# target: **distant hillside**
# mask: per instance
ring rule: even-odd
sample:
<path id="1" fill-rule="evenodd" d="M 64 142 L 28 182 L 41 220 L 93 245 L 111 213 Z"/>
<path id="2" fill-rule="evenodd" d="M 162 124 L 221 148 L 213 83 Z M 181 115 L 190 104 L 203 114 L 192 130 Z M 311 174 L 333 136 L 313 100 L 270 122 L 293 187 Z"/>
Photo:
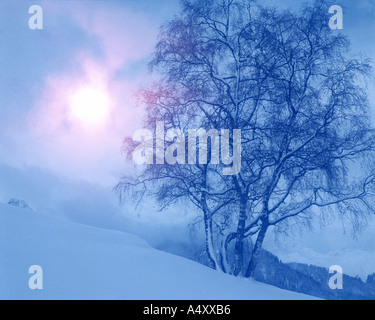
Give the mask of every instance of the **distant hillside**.
<path id="1" fill-rule="evenodd" d="M 332 274 L 329 274 L 328 269 L 321 267 L 299 263 L 284 263 L 275 256 L 267 251 L 263 250 L 261 254 L 259 265 L 257 267 L 254 277 L 257 281 L 273 285 L 277 287 L 293 291 L 316 296 L 324 299 L 339 300 L 360 300 L 375 299 L 375 274 L 368 276 L 367 282 L 363 282 L 359 277 L 352 277 L 344 274 L 343 281 L 343 290 L 331 290 L 328 285 L 328 281 Z"/>

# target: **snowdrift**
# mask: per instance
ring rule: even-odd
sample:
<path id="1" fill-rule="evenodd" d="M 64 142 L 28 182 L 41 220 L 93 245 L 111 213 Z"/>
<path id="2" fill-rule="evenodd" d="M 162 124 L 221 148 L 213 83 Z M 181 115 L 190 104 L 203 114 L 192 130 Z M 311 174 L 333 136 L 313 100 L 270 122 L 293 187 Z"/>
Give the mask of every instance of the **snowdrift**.
<path id="1" fill-rule="evenodd" d="M 215 299 L 241 300 L 248 299 L 315 299 L 312 297 L 283 290 L 247 279 L 237 278 L 217 272 L 199 264 L 184 258 L 156 250 L 139 237 L 127 233 L 83 225 L 59 218 L 0 203 L 0 299 L 7 299 L 153 299 L 181 299 L 186 300 Z M 28 283 L 31 276 L 28 272 L 31 265 L 40 265 L 43 271 L 43 290 L 30 290 Z"/>

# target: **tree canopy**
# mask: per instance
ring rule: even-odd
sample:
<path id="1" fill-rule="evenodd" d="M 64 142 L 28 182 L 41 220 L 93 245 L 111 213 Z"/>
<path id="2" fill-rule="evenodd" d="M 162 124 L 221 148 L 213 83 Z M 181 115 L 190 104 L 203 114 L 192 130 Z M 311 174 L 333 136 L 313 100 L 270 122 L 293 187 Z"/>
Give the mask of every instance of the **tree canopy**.
<path id="1" fill-rule="evenodd" d="M 117 187 L 121 195 L 128 191 L 137 196 L 152 195 L 163 209 L 182 199 L 190 201 L 201 213 L 205 228 L 207 263 L 213 268 L 237 275 L 251 276 L 254 271 L 262 244 L 268 230 L 272 227 L 280 231 L 287 231 L 291 224 L 305 225 L 314 215 L 334 213 L 350 219 L 355 227 L 369 214 L 374 212 L 372 203 L 374 176 L 373 165 L 375 133 L 369 121 L 369 102 L 367 97 L 366 84 L 371 73 L 371 62 L 367 59 L 354 56 L 349 49 L 351 43 L 342 34 L 329 28 L 329 17 L 327 1 L 319 0 L 310 5 L 305 5 L 300 13 L 263 6 L 252 0 L 183 0 L 181 14 L 162 26 L 150 67 L 159 77 L 153 85 L 139 90 L 139 97 L 146 107 L 145 127 L 155 132 L 148 146 L 158 146 L 156 123 L 163 123 L 162 136 L 167 131 L 164 152 L 176 143 L 188 147 L 188 141 L 181 140 L 181 134 L 197 128 L 204 130 L 198 141 L 207 145 L 206 161 L 191 161 L 185 153 L 176 164 L 157 162 L 156 148 L 152 149 L 153 162 L 146 165 L 139 175 L 123 177 Z M 228 134 L 230 153 L 240 150 L 241 164 L 239 172 L 227 175 L 221 170 L 229 166 L 223 157 L 215 154 L 216 137 L 212 134 L 212 129 Z M 127 138 L 124 147 L 130 157 L 139 144 Z M 240 146 L 235 140 L 235 132 L 241 132 Z M 244 246 L 245 241 L 251 245 Z"/>

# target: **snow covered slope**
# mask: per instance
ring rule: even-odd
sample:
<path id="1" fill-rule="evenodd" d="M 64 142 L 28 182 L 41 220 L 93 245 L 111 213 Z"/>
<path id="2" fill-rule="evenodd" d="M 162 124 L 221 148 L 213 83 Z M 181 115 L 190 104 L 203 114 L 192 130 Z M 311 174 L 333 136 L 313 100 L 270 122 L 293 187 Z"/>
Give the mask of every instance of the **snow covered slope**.
<path id="1" fill-rule="evenodd" d="M 310 299 L 314 297 L 286 291 L 250 280 L 237 278 L 219 273 L 192 261 L 153 249 L 143 240 L 131 234 L 77 224 L 66 220 L 36 213 L 32 211 L 3 204 L 0 204 L 0 299 L 163 299 Z M 31 290 L 28 285 L 31 275 L 28 271 L 31 265 L 40 265 L 43 270 L 43 290 Z"/>

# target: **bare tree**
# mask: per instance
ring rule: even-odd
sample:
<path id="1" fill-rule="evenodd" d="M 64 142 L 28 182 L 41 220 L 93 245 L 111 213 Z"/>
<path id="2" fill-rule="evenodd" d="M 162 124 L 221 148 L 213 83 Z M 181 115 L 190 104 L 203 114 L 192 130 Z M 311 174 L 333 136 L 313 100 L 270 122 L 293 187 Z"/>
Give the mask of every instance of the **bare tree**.
<path id="1" fill-rule="evenodd" d="M 305 6 L 301 14 L 264 7 L 251 0 L 183 0 L 181 15 L 162 27 L 151 68 L 159 73 L 160 79 L 151 87 L 140 91 L 140 97 L 147 107 L 146 127 L 153 128 L 157 121 L 163 121 L 168 129 L 178 129 L 183 133 L 192 128 L 241 130 L 241 171 L 234 175 L 223 175 L 221 170 L 224 165 L 213 160 L 213 138 L 208 151 L 211 155 L 204 164 L 189 163 L 184 154 L 184 165 L 148 164 L 142 174 L 132 179 L 124 177 L 118 186 L 119 191 L 142 186 L 140 195 L 147 191 L 155 196 L 162 208 L 182 199 L 190 200 L 203 213 L 206 235 L 206 248 L 210 266 L 237 275 L 251 276 L 255 269 L 265 236 L 270 227 L 287 227 L 290 220 L 299 223 L 328 208 L 355 219 L 374 211 L 369 197 L 374 180 L 374 172 L 369 169 L 374 155 L 374 131 L 369 124 L 367 95 L 365 88 L 366 80 L 371 71 L 370 62 L 365 59 L 354 58 L 350 55 L 348 39 L 330 29 L 327 3 L 323 0 L 316 1 L 312 6 Z M 214 235 L 215 215 L 226 222 L 225 232 L 218 237 Z M 244 262 L 244 240 L 254 238 L 250 261 Z M 234 241 L 234 257 L 231 261 L 228 256 L 228 246 Z M 125 146 L 129 154 L 134 150 L 134 143 Z M 360 164 L 364 167 L 359 174 L 352 174 Z M 177 136 L 164 149 L 176 142 Z"/>

